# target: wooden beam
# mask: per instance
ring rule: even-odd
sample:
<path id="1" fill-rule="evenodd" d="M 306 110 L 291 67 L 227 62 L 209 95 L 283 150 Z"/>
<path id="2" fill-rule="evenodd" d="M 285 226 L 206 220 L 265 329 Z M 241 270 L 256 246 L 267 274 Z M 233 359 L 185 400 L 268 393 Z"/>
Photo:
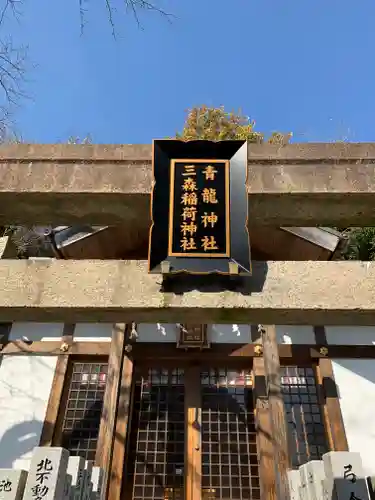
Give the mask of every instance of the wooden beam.
<path id="1" fill-rule="evenodd" d="M 289 468 L 288 440 L 287 435 L 287 427 L 283 397 L 281 389 L 280 361 L 279 358 L 275 325 L 259 325 L 262 336 L 265 376 L 267 387 L 271 429 L 271 433 L 273 441 L 274 457 L 274 463 L 276 483 L 276 498 L 279 500 L 289 500 L 289 493 L 287 472 Z"/>
<path id="2" fill-rule="evenodd" d="M 136 362 L 148 365 L 156 358 L 163 362 L 188 363 L 194 360 L 198 362 L 211 363 L 219 363 L 223 362 L 235 365 L 248 366 L 249 362 L 247 358 L 253 358 L 258 356 L 255 344 L 224 344 L 212 343 L 209 350 L 190 350 L 186 351 L 177 349 L 175 343 L 160 343 L 156 342 L 144 343 L 140 342 L 134 344 L 131 355 Z M 375 359 L 375 346 L 361 346 L 343 345 L 339 346 L 313 345 L 279 344 L 278 347 L 279 357 L 282 363 L 286 364 L 295 363 L 310 363 L 328 357 L 325 351 L 328 347 L 329 358 L 358 358 Z"/>
<path id="3" fill-rule="evenodd" d="M 116 422 L 116 416 L 123 362 L 125 354 L 126 334 L 125 335 L 126 324 L 115 324 L 113 328 L 111 347 L 108 363 L 108 372 L 106 386 L 104 396 L 102 413 L 95 460 L 96 465 L 102 467 L 104 471 L 103 484 L 102 488 L 106 499 L 109 486 L 113 446 Z"/>
<path id="4" fill-rule="evenodd" d="M 3 285 L 0 290 L 0 321 L 35 321 L 106 322 L 127 321 L 148 322 L 235 323 L 252 324 L 259 323 L 286 324 L 369 325 L 374 324 L 375 302 L 375 262 L 338 261 L 334 262 L 315 261 L 299 262 L 253 262 L 253 277 L 241 279 L 235 288 L 221 277 L 184 276 L 162 284 L 160 275 L 149 275 L 146 261 L 66 261 L 56 260 L 44 261 L 28 260 L 0 261 L 0 280 Z"/>
<path id="5" fill-rule="evenodd" d="M 150 216 L 150 197 L 152 178 L 150 145 L 100 146 L 90 146 L 27 145 L 1 148 L 0 173 L 0 224 L 73 224 L 84 223 L 104 225 L 111 224 L 136 224 L 140 221 L 148 221 Z M 373 224 L 375 212 L 375 165 L 373 161 L 375 144 L 294 144 L 284 146 L 250 145 L 248 174 L 249 220 L 251 224 L 282 226 L 313 226 L 317 225 L 340 226 L 364 226 Z"/>
<path id="6" fill-rule="evenodd" d="M 331 359 L 326 358 L 319 360 L 318 369 L 318 376 L 322 391 L 322 395 L 324 400 L 323 409 L 325 419 L 328 441 L 330 445 L 331 451 L 349 451 L 345 428 L 341 410 L 338 389 L 335 381 L 332 363 Z M 323 326 L 315 326 L 314 331 L 317 342 L 323 343 L 327 341 L 325 329 Z M 356 351 L 356 346 L 352 346 L 352 353 Z M 328 355 L 330 355 L 331 348 L 328 348 Z M 369 349 L 370 346 L 360 346 Z"/>
<path id="7" fill-rule="evenodd" d="M 131 357 L 139 363 L 148 364 L 153 362 L 156 356 L 164 362 L 188 362 L 193 358 L 200 361 L 215 362 L 226 360 L 231 363 L 236 364 L 241 363 L 245 366 L 249 362 L 243 359 L 257 357 L 252 344 L 213 344 L 209 350 L 199 351 L 186 351 L 176 349 L 175 343 L 165 343 L 161 344 L 157 342 L 143 343 L 139 342 L 133 345 Z M 316 345 L 280 344 L 278 347 L 281 363 L 304 363 L 326 358 L 333 359 L 375 359 L 375 345 Z M 62 354 L 61 347 L 63 342 L 49 341 L 40 341 L 27 344 L 22 341 L 11 341 L 6 344 L 0 344 L 1 355 L 31 355 L 54 356 Z M 84 356 L 108 356 L 110 352 L 110 343 L 98 341 L 89 342 L 79 341 L 70 345 L 63 355 Z M 328 348 L 328 354 L 324 350 Z"/>
<path id="8" fill-rule="evenodd" d="M 133 369 L 133 362 L 129 357 L 125 356 L 123 363 L 120 384 L 118 406 L 116 420 L 115 434 L 114 438 L 111 471 L 109 481 L 108 500 L 117 500 L 121 498 L 121 492 L 123 479 L 126 475 L 124 468 L 128 429 L 129 431 L 129 421 L 131 416 L 130 412 L 132 393 Z"/>
<path id="9" fill-rule="evenodd" d="M 59 411 L 64 390 L 64 385 L 67 372 L 69 357 L 60 350 L 57 360 L 48 403 L 40 440 L 40 446 L 52 446 L 55 431 L 59 416 Z M 64 324 L 62 342 L 68 345 L 68 346 L 72 344 L 74 335 L 75 324 Z"/>

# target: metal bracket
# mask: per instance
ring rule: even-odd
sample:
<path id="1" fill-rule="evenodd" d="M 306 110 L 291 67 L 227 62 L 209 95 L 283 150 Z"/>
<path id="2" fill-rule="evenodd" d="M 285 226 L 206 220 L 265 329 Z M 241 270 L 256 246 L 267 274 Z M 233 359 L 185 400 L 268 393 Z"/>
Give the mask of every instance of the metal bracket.
<path id="1" fill-rule="evenodd" d="M 165 275 L 170 273 L 170 262 L 166 261 L 162 261 L 161 264 L 161 271 L 163 275 Z"/>
<path id="2" fill-rule="evenodd" d="M 67 352 L 69 349 L 69 344 L 67 343 L 62 343 L 60 347 L 60 351 L 63 352 Z"/>
<path id="3" fill-rule="evenodd" d="M 232 275 L 239 275 L 239 267 L 237 263 L 233 262 L 229 262 L 229 274 Z"/>

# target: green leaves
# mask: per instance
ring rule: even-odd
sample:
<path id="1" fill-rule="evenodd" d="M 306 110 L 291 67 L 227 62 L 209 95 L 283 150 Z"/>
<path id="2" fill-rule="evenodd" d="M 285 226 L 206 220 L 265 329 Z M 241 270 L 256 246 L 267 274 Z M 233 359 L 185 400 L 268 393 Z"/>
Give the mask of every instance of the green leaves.
<path id="1" fill-rule="evenodd" d="M 344 258 L 351 260 L 370 261 L 375 260 L 375 227 L 366 227 L 362 228 L 353 228 L 349 230 L 349 242 L 344 254 Z"/>

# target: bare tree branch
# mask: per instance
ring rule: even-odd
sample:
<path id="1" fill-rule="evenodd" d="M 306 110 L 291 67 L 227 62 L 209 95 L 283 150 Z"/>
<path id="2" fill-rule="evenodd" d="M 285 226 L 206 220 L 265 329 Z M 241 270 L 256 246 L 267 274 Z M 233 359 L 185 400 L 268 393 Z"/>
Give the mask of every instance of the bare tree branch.
<path id="1" fill-rule="evenodd" d="M 109 21 L 112 29 L 112 34 L 114 38 L 116 38 L 115 27 L 113 19 L 113 11 L 110 0 L 105 0 L 106 2 L 106 6 L 107 8 Z"/>
<path id="2" fill-rule="evenodd" d="M 174 17 L 172 13 L 168 13 L 153 3 L 146 0 L 124 0 L 126 9 L 131 11 L 133 14 L 139 27 L 141 27 L 141 25 L 138 14 L 138 10 L 143 10 L 154 11 L 158 13 L 164 17 L 170 22 L 172 17 Z"/>
<path id="3" fill-rule="evenodd" d="M 5 19 L 8 12 L 10 12 L 13 17 L 17 18 L 19 17 L 21 12 L 20 12 L 19 8 L 21 3 L 21 0 L 4 0 L 4 4 L 0 11 L 0 25 L 2 25 L 3 24 Z"/>
<path id="4" fill-rule="evenodd" d="M 153 11 L 161 15 L 170 22 L 173 14 L 167 12 L 150 1 L 144 0 L 122 0 L 126 11 L 131 13 L 134 17 L 137 23 L 138 27 L 142 29 L 141 21 L 138 14 L 140 10 L 149 11 Z M 104 0 L 108 14 L 108 18 L 111 28 L 113 37 L 116 38 L 115 17 L 116 8 L 114 4 L 116 0 Z M 83 33 L 85 22 L 85 14 L 87 9 L 85 9 L 83 4 L 84 0 L 79 0 L 80 17 L 81 27 L 81 33 Z"/>
<path id="5" fill-rule="evenodd" d="M 26 97 L 22 87 L 25 80 L 25 67 L 27 55 L 27 48 L 15 45 L 10 35 L 9 38 L 0 38 L 0 137 L 0 141 L 4 140 L 10 127 L 13 108 L 18 104 L 21 99 Z M 0 8 L 0 29 L 4 30 L 4 26 L 9 15 L 17 20 L 21 13 L 20 8 L 23 0 L 3 0 L 3 4 Z"/>

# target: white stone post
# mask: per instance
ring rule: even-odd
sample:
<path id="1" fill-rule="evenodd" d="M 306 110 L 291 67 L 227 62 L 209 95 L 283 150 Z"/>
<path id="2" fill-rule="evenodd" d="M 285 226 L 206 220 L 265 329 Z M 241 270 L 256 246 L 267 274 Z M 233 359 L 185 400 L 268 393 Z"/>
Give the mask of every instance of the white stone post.
<path id="1" fill-rule="evenodd" d="M 65 449 L 57 447 L 37 447 L 34 450 L 26 483 L 24 495 L 24 500 L 61 500 L 65 498 L 67 487 L 67 469 L 69 456 L 69 452 Z"/>
<path id="2" fill-rule="evenodd" d="M 325 478 L 325 474 L 323 461 L 315 460 L 308 462 L 305 466 L 307 478 L 307 488 L 309 492 L 309 500 L 321 500 L 323 497 L 323 489 L 322 482 Z"/>
<path id="3" fill-rule="evenodd" d="M 301 500 L 300 495 L 300 489 L 301 483 L 300 474 L 299 470 L 289 470 L 287 473 L 288 476 L 289 488 L 291 500 Z"/>
<path id="4" fill-rule="evenodd" d="M 0 469 L 0 500 L 22 500 L 22 499 L 27 478 L 27 471 L 23 470 L 7 469 Z"/>
<path id="5" fill-rule="evenodd" d="M 77 456 L 72 456 L 69 458 L 67 472 L 71 477 L 71 485 L 70 500 L 81 500 L 83 484 L 83 473 L 85 464 L 85 460 L 81 457 Z"/>
<path id="6" fill-rule="evenodd" d="M 103 479 L 104 475 L 103 470 L 99 467 L 93 467 L 91 478 L 92 484 L 92 491 L 91 500 L 104 500 Z"/>
<path id="7" fill-rule="evenodd" d="M 336 500 L 370 500 L 366 477 L 363 469 L 361 457 L 359 453 L 351 452 L 330 452 L 323 455 L 324 468 L 326 477 L 326 484 L 333 489 L 334 494 L 333 498 Z"/>
<path id="8" fill-rule="evenodd" d="M 91 495 L 92 487 L 91 477 L 93 468 L 92 462 L 86 460 L 85 462 L 83 474 L 83 483 L 82 500 L 90 500 Z"/>

